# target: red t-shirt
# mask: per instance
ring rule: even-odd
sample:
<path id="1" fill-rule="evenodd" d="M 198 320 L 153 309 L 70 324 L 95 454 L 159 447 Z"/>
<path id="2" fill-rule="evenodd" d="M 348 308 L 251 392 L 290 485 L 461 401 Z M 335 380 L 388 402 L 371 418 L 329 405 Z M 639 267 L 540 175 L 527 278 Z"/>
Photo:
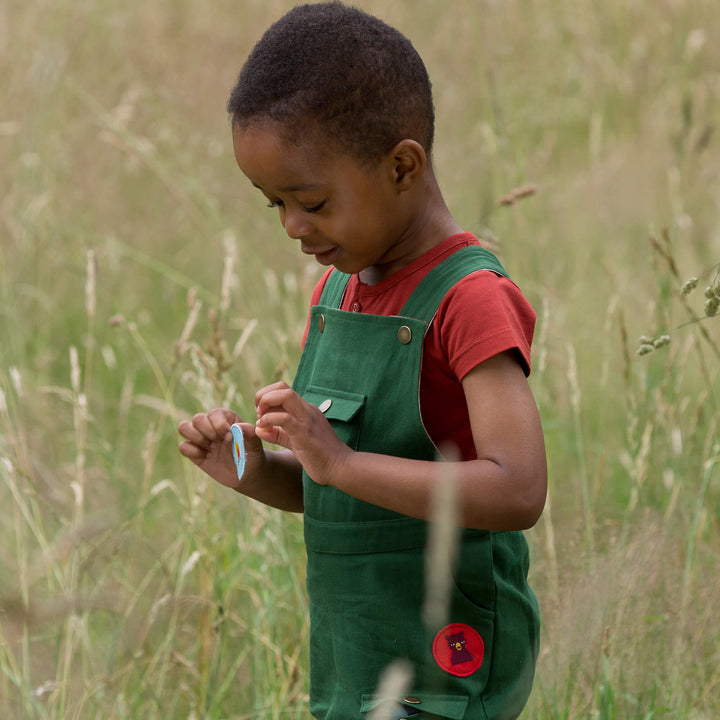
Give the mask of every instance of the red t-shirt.
<path id="1" fill-rule="evenodd" d="M 425 337 L 420 382 L 420 404 L 422 418 L 429 436 L 437 447 L 452 444 L 458 448 L 462 460 L 476 459 L 467 408 L 461 382 L 464 376 L 481 362 L 503 351 L 515 349 L 526 374 L 530 373 L 530 350 L 535 324 L 535 313 L 517 286 L 510 280 L 491 271 L 482 270 L 471 274 L 456 284 L 443 299 Z M 377 315 L 398 315 L 411 294 L 429 271 L 458 249 L 480 243 L 470 232 L 451 236 L 421 256 L 375 285 L 366 285 L 354 274 L 349 280 L 340 309 Z M 330 270 L 323 275 L 312 295 L 312 306 L 318 303 Z"/>

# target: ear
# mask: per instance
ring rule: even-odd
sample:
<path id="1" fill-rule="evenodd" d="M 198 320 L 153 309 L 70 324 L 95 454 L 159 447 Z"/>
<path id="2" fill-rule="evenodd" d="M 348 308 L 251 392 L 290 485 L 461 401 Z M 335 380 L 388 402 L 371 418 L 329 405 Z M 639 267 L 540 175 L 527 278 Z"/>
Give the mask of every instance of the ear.
<path id="1" fill-rule="evenodd" d="M 427 167 L 427 157 L 422 145 L 412 139 L 405 139 L 396 144 L 388 154 L 387 158 L 390 163 L 394 182 L 398 192 L 407 192 L 423 176 Z"/>

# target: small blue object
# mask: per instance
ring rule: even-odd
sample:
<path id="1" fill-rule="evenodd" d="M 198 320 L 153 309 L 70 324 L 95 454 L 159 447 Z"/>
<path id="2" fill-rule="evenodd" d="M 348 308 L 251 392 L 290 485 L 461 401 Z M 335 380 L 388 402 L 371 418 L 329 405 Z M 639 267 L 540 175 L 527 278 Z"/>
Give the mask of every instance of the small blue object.
<path id="1" fill-rule="evenodd" d="M 233 456 L 237 470 L 238 479 L 242 479 L 245 467 L 245 459 L 246 457 L 244 445 L 244 437 L 240 425 L 236 423 L 231 426 L 231 430 L 233 438 Z"/>

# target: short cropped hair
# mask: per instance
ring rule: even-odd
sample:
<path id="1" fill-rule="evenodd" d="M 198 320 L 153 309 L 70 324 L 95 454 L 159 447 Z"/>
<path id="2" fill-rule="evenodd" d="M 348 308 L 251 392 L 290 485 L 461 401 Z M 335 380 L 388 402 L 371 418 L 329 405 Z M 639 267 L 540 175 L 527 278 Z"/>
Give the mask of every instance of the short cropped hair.
<path id="1" fill-rule="evenodd" d="M 403 139 L 414 139 L 431 155 L 434 132 L 434 113 L 431 85 L 425 65 L 410 41 L 397 30 L 363 11 L 335 1 L 298 5 L 269 27 L 247 58 L 226 105 L 234 127 L 246 127 L 254 122 L 268 120 L 278 122 L 284 138 L 291 141 L 308 136 L 316 140 L 326 139 L 336 144 L 338 150 L 370 163 L 381 158 Z"/>

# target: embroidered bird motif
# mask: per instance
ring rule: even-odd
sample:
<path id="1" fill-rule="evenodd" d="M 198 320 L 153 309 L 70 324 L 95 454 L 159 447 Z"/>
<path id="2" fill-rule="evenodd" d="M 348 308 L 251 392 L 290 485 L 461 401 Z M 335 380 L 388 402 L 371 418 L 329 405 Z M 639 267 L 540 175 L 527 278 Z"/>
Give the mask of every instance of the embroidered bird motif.
<path id="1" fill-rule="evenodd" d="M 467 662 L 471 662 L 475 659 L 466 646 L 466 640 L 463 632 L 459 632 L 451 635 L 446 635 L 445 637 L 450 649 L 452 653 L 451 658 L 451 665 L 457 665 Z"/>

